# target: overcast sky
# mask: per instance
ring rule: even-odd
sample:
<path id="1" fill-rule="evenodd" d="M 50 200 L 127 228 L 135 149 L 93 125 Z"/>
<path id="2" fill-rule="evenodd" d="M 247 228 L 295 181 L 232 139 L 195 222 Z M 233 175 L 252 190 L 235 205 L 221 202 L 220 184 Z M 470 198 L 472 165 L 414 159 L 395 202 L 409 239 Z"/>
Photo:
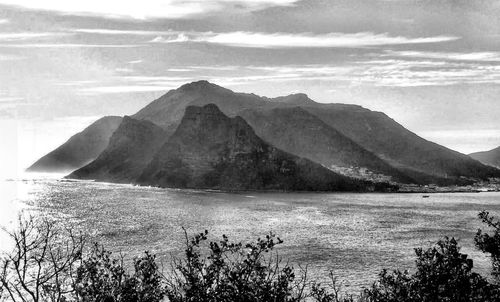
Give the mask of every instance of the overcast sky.
<path id="1" fill-rule="evenodd" d="M 0 0 L 0 119 L 47 120 L 63 117 L 131 114 L 160 95 L 187 82 L 205 79 L 234 90 L 272 96 L 303 92 L 318 102 L 353 103 L 375 110 L 383 111 L 408 128 L 427 138 L 465 153 L 500 146 L 500 1 L 492 0 L 173 0 L 112 1 L 108 0 Z"/>

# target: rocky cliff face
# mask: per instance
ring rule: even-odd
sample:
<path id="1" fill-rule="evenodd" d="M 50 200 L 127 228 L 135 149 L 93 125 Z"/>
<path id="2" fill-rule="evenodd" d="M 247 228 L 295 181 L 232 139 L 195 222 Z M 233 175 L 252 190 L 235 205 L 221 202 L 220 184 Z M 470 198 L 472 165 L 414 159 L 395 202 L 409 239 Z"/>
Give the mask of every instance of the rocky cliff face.
<path id="1" fill-rule="evenodd" d="M 110 137 L 120 124 L 122 119 L 121 117 L 114 116 L 110 116 L 99 119 L 81 132 L 74 135 L 69 140 L 59 147 L 38 160 L 26 170 L 32 172 L 66 172 L 74 170 L 87 164 L 93 160 L 107 147 Z"/>
<path id="2" fill-rule="evenodd" d="M 71 173 L 67 178 L 84 179 L 92 179 L 100 181 L 113 182 L 121 182 L 130 183 L 135 181 L 150 162 L 155 154 L 168 137 L 164 130 L 150 122 L 136 120 L 126 116 L 111 137 L 107 148 L 93 161 L 89 164 Z"/>
<path id="3" fill-rule="evenodd" d="M 483 163 L 484 164 L 492 166 L 498 168 L 500 168 L 500 147 L 487 151 L 473 153 L 469 155 L 469 156 Z"/>
<path id="4" fill-rule="evenodd" d="M 280 150 L 270 145 L 257 136 L 251 127 L 240 117 L 230 118 L 225 115 L 213 103 L 202 107 L 191 106 L 186 109 L 186 113 L 176 131 L 164 145 L 137 181 L 144 185 L 155 185 L 163 187 L 204 188 L 231 190 L 293 190 L 332 191 L 362 191 L 370 189 L 370 183 L 354 180 L 334 173 L 318 164 L 306 159 L 300 158 Z"/>

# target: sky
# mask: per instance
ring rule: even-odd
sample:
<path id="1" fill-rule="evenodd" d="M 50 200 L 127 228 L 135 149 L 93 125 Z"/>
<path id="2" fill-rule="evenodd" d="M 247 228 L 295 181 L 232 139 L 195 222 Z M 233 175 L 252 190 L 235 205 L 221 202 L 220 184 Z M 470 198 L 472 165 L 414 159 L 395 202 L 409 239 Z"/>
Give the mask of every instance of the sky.
<path id="1" fill-rule="evenodd" d="M 318 102 L 358 104 L 370 109 L 384 112 L 407 128 L 424 137 L 464 153 L 491 149 L 500 145 L 500 1 L 491 0 L 176 0 L 111 1 L 107 0 L 68 1 L 64 0 L 0 0 L 0 132 L 3 136 L 2 157 L 12 155 L 29 145 L 29 151 L 18 166 L 22 166 L 63 142 L 75 131 L 81 130 L 91 119 L 98 116 L 131 114 L 169 90 L 191 81 L 207 80 L 236 91 L 249 92 L 271 97 L 302 92 Z"/>

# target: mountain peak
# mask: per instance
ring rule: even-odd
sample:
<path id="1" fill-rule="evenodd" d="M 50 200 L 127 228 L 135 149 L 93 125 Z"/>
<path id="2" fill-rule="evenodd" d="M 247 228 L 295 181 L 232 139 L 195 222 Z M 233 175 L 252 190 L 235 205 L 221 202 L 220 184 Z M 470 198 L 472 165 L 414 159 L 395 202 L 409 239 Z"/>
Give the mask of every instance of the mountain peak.
<path id="1" fill-rule="evenodd" d="M 201 92 L 208 91 L 227 92 L 231 92 L 231 90 L 222 87 L 212 83 L 206 80 L 198 80 L 200 81 L 196 81 L 186 84 L 182 85 L 178 90 L 185 91 L 197 91 Z"/>

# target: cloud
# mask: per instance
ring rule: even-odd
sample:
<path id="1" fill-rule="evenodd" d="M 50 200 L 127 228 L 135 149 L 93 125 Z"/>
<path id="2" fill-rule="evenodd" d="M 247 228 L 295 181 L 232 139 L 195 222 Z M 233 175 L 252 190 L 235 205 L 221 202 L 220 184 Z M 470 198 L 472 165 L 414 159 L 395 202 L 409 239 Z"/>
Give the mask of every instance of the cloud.
<path id="1" fill-rule="evenodd" d="M 477 61 L 496 62 L 500 62 L 500 52 L 472 52 L 468 53 L 450 52 L 436 52 L 414 51 L 386 51 L 388 56 L 402 57 L 417 58 L 438 59 L 443 60 L 466 61 Z"/>
<path id="2" fill-rule="evenodd" d="M 299 0 L 153 0 L 131 1 L 121 1 L 120 3 L 110 0 L 93 0 L 79 1 L 57 0 L 0 0 L 0 4 L 19 6 L 31 9 L 37 9 L 54 11 L 78 15 L 95 15 L 107 17 L 144 19 L 155 18 L 168 18 L 170 19 L 183 18 L 231 9 L 248 10 L 259 10 L 275 6 L 290 6 Z"/>
<path id="3" fill-rule="evenodd" d="M 10 23 L 10 20 L 6 19 L 0 19 L 0 24 L 5 24 Z"/>
<path id="4" fill-rule="evenodd" d="M 143 60 L 135 60 L 127 62 L 129 64 L 133 64 L 131 65 L 138 64 L 139 64 L 143 62 Z"/>
<path id="5" fill-rule="evenodd" d="M 35 32 L 18 32 L 16 33 L 0 33 L 0 41 L 19 41 L 33 39 L 42 38 L 53 37 L 57 37 L 69 35 L 66 33 L 44 32 L 39 33 Z"/>
<path id="6" fill-rule="evenodd" d="M 444 86 L 462 84 L 500 84 L 500 66 L 494 66 L 496 65 L 456 62 L 416 61 L 396 60 L 391 59 L 389 60 L 382 60 L 366 61 L 359 64 L 364 67 L 360 70 L 360 83 L 371 83 L 376 86 L 403 87 L 430 86 Z"/>
<path id="7" fill-rule="evenodd" d="M 0 47 L 13 48 L 130 48 L 141 47 L 145 45 L 123 44 L 86 44 L 64 43 L 32 43 L 30 44 L 0 44 Z"/>
<path id="8" fill-rule="evenodd" d="M 178 32 L 172 31 L 158 31 L 136 30 L 127 30 L 105 29 L 88 29 L 82 28 L 80 29 L 69 29 L 67 30 L 72 32 L 79 33 L 94 34 L 103 35 L 127 35 L 148 36 L 152 36 L 165 35 L 174 34 Z"/>
<path id="9" fill-rule="evenodd" d="M 188 72 L 192 71 L 192 69 L 186 68 L 171 68 L 167 69 L 167 71 L 174 72 Z"/>
<path id="10" fill-rule="evenodd" d="M 381 34 L 377 34 L 369 32 L 351 33 L 333 33 L 321 34 L 303 33 L 299 34 L 285 33 L 270 33 L 248 32 L 237 31 L 239 32 L 217 33 L 206 32 L 202 33 L 182 33 L 164 38 L 159 36 L 149 42 L 156 43 L 202 42 L 237 47 L 264 48 L 270 49 L 275 48 L 333 48 L 337 47 L 346 48 L 352 48 L 391 45 L 437 43 L 458 40 L 460 37 L 446 36 L 421 37 L 413 38 L 398 36 L 390 36 L 385 33 Z"/>
<path id="11" fill-rule="evenodd" d="M 182 33 L 181 34 L 173 35 L 166 38 L 162 37 L 163 36 L 158 36 L 149 42 L 152 43 L 173 43 L 188 42 L 193 40 L 186 35 L 187 34 Z"/>
<path id="12" fill-rule="evenodd" d="M 328 65 L 322 64 L 271 66 L 199 66 L 196 70 L 194 66 L 188 66 L 189 71 L 197 71 L 196 77 L 215 81 L 223 85 L 239 85 L 251 82 L 270 82 L 319 81 L 352 86 L 405 87 L 434 86 L 445 86 L 463 84 L 500 84 L 500 66 L 488 64 L 479 64 L 475 62 L 458 62 L 427 60 L 401 60 L 380 58 L 373 60 L 346 62 Z M 168 72 L 176 72 L 174 69 Z M 181 69 L 180 74 L 185 71 Z"/>
<path id="13" fill-rule="evenodd" d="M 171 86 L 167 86 L 145 85 L 140 85 L 134 86 L 129 85 L 125 86 L 111 86 L 97 87 L 85 88 L 78 90 L 84 94 L 109 94 L 122 93 L 143 92 L 148 92 L 165 91 L 178 87 L 173 85 Z"/>

